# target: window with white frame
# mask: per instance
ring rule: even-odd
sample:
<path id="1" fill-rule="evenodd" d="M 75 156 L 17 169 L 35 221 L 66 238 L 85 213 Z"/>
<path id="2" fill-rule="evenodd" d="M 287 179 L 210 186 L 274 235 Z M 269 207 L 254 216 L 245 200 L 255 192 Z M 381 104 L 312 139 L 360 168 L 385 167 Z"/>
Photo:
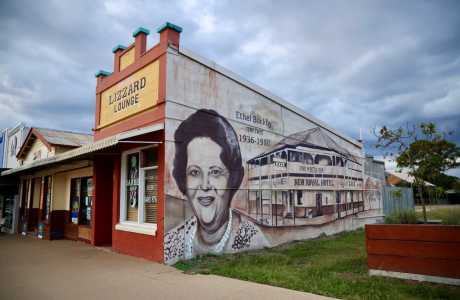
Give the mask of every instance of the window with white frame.
<path id="1" fill-rule="evenodd" d="M 121 183 L 120 204 L 120 224 L 129 226 L 150 227 L 157 223 L 158 187 L 158 146 L 150 146 L 146 147 L 133 149 L 122 153 Z M 121 230 L 126 229 L 122 226 L 118 226 Z"/>

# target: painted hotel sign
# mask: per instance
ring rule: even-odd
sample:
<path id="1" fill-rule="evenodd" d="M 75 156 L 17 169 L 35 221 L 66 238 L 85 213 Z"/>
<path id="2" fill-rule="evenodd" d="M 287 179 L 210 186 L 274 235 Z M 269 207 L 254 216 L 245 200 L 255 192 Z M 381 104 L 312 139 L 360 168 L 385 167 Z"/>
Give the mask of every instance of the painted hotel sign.
<path id="1" fill-rule="evenodd" d="M 157 103 L 158 99 L 159 77 L 159 62 L 157 61 L 147 66 L 103 92 L 101 96 L 100 127 L 106 126 L 133 115 L 152 107 Z"/>

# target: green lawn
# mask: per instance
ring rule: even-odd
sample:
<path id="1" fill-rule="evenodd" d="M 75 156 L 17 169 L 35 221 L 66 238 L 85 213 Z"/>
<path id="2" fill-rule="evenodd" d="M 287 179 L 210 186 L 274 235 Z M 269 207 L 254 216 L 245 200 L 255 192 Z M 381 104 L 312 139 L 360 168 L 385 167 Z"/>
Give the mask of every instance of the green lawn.
<path id="1" fill-rule="evenodd" d="M 448 207 L 440 207 L 432 206 L 427 208 L 427 220 L 441 220 L 443 223 L 453 225 L 460 225 L 460 207 L 456 206 Z M 417 213 L 417 218 L 423 220 L 423 213 L 420 207 Z"/>
<path id="2" fill-rule="evenodd" d="M 176 267 L 189 273 L 213 274 L 266 284 L 307 292 L 345 299 L 460 299 L 460 287 L 434 284 L 380 277 L 369 277 L 367 269 L 364 230 L 360 230 L 353 232 L 343 233 L 335 236 L 300 242 L 269 249 L 230 255 L 199 257 L 189 261 L 176 263 Z"/>

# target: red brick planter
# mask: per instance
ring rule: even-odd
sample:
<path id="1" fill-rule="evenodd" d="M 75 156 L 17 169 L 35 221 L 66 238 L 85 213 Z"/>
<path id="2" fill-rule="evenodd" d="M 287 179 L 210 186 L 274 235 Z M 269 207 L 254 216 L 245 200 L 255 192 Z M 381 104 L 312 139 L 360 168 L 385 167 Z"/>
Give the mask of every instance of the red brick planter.
<path id="1" fill-rule="evenodd" d="M 366 243 L 368 258 L 368 267 L 371 275 L 379 275 L 395 277 L 460 285 L 460 226 L 448 225 L 441 225 L 379 224 L 365 225 L 366 235 Z"/>

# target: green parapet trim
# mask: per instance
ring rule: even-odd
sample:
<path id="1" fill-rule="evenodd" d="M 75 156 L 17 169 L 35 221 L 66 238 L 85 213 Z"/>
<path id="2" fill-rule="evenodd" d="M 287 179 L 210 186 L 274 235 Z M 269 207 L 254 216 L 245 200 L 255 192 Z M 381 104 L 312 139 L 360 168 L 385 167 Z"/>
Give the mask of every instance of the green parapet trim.
<path id="1" fill-rule="evenodd" d="M 170 22 L 166 22 L 166 23 L 157 28 L 157 33 L 161 33 L 164 30 L 169 28 L 170 29 L 177 31 L 179 33 L 183 32 L 182 31 L 182 27 L 179 26 L 171 23 Z"/>
<path id="2" fill-rule="evenodd" d="M 118 51 L 119 50 L 123 50 L 127 49 L 127 47 L 123 45 L 119 44 L 113 48 L 112 51 L 114 53 Z"/>
<path id="3" fill-rule="evenodd" d="M 147 35 L 151 34 L 149 33 L 151 32 L 147 29 L 143 27 L 140 27 L 136 29 L 133 34 L 133 37 L 136 37 L 139 33 L 143 33 Z"/>
<path id="4" fill-rule="evenodd" d="M 111 75 L 112 73 L 107 71 L 101 70 L 99 70 L 95 75 L 95 77 L 99 77 L 101 76 L 106 77 Z"/>

